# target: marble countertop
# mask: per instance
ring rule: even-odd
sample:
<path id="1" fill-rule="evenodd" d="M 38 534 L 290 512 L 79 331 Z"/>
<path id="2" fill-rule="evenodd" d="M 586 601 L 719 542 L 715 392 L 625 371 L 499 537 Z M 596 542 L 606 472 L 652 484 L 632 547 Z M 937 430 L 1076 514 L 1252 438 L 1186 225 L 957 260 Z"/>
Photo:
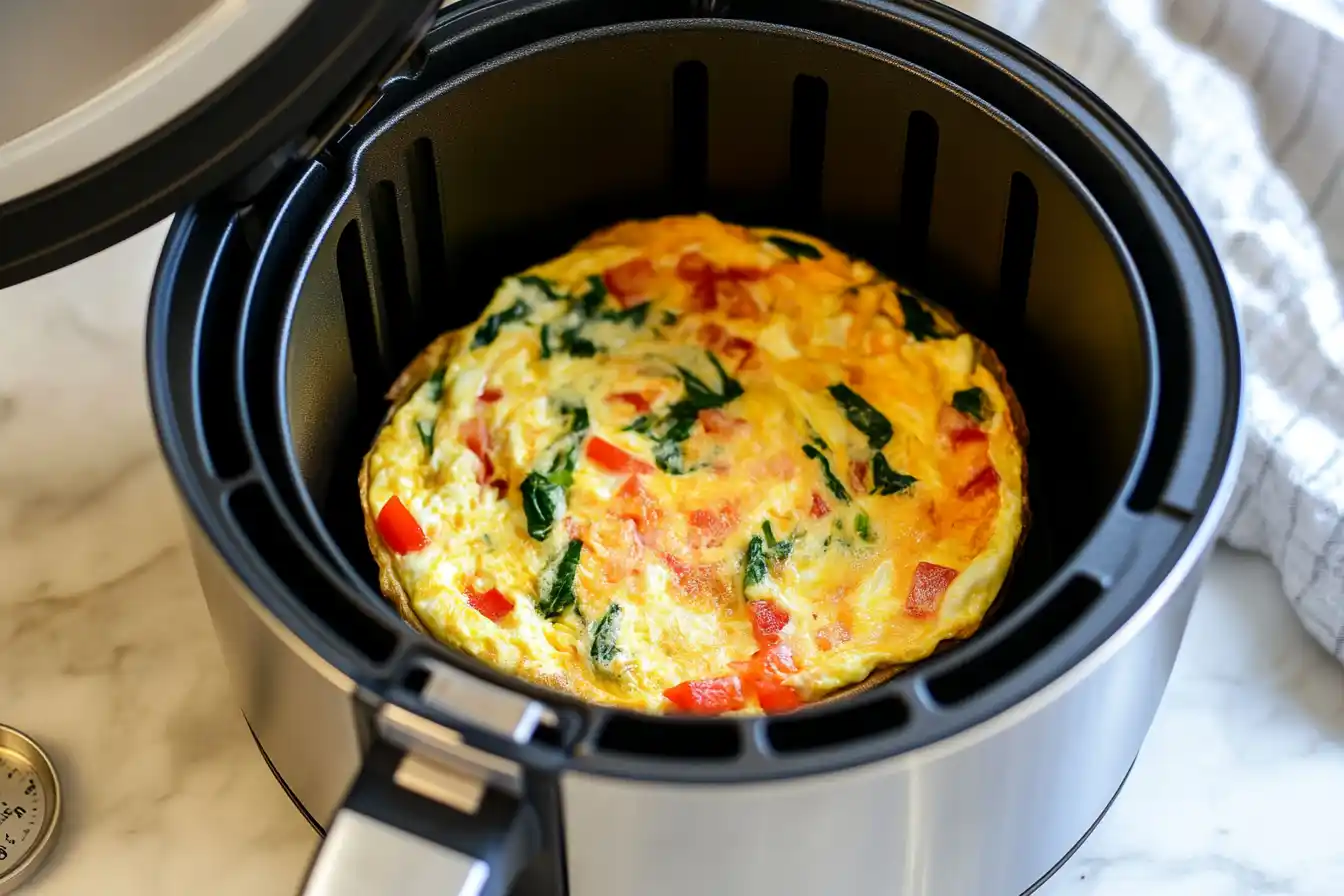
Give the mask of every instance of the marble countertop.
<path id="1" fill-rule="evenodd" d="M 68 814 L 60 845 L 48 868 L 22 892 L 31 896 L 293 894 L 316 839 L 261 762 L 233 700 L 184 542 L 178 507 L 153 437 L 143 382 L 142 337 L 145 296 L 165 227 L 160 226 L 97 257 L 0 295 L 0 620 L 0 720 L 26 731 L 50 749 L 65 782 Z M 1339 896 L 1344 883 L 1344 672 L 1306 637 L 1284 601 L 1271 569 L 1263 561 L 1221 550 L 1210 567 L 1163 706 L 1129 783 L 1094 836 L 1042 892 L 1049 896 Z"/>

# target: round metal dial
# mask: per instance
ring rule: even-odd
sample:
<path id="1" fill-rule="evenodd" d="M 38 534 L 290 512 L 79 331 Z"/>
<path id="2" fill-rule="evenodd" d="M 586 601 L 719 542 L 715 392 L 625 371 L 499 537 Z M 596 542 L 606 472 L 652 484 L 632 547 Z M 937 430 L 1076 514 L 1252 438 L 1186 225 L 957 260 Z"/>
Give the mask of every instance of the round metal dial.
<path id="1" fill-rule="evenodd" d="M 50 759 L 35 742 L 17 730 L 0 725 L 0 894 L 11 893 L 34 874 L 53 846 L 60 815 L 60 798 L 59 783 Z"/>

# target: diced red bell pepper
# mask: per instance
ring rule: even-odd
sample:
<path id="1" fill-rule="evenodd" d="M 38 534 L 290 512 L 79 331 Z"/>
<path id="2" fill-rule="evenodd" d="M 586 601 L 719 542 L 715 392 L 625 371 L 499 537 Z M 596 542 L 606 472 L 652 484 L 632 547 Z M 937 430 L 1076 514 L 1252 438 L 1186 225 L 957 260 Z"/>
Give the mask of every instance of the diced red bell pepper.
<path id="1" fill-rule="evenodd" d="M 779 639 L 780 633 L 790 621 L 790 614 L 771 600 L 749 601 L 747 605 L 751 614 L 754 634 L 758 644 L 765 646 L 776 643 Z"/>
<path id="2" fill-rule="evenodd" d="M 400 555 L 416 552 L 428 546 L 430 542 L 417 520 L 395 494 L 381 508 L 376 521 L 378 532 L 383 540 L 391 550 Z"/>
<path id="3" fill-rule="evenodd" d="M 764 279 L 769 274 L 768 270 L 759 268 L 740 266 L 730 266 L 717 274 L 720 278 L 736 282 L 746 282 Z"/>
<path id="4" fill-rule="evenodd" d="M 754 320 L 761 317 L 761 309 L 747 288 L 737 281 L 731 280 L 723 280 L 718 283 L 716 287 L 717 294 L 727 302 L 726 313 L 730 319 Z"/>
<path id="5" fill-rule="evenodd" d="M 607 289 L 623 308 L 634 304 L 633 299 L 646 298 L 649 291 L 656 282 L 657 274 L 651 262 L 645 258 L 637 258 L 606 271 L 602 278 Z"/>
<path id="6" fill-rule="evenodd" d="M 489 404 L 497 402 L 503 397 L 503 393 L 500 389 L 492 387 L 487 387 L 482 391 L 478 397 L 479 401 Z"/>
<path id="7" fill-rule="evenodd" d="M 987 466 L 982 469 L 959 489 L 959 498 L 970 500 L 997 488 L 1001 478 L 993 466 Z"/>
<path id="8" fill-rule="evenodd" d="M 687 594 L 699 600 L 708 600 L 720 606 L 725 606 L 734 599 L 733 587 L 723 575 L 721 569 L 714 565 L 692 565 L 664 551 L 662 556 L 678 587 Z"/>
<path id="9" fill-rule="evenodd" d="M 719 409 L 706 409 L 700 411 L 698 417 L 699 421 L 706 432 L 712 435 L 730 434 L 746 426 L 746 421 L 729 415 Z"/>
<path id="10" fill-rule="evenodd" d="M 819 492 L 814 491 L 812 494 L 812 501 L 810 513 L 813 518 L 821 518 L 827 515 L 830 511 L 830 507 L 822 497 Z"/>
<path id="11" fill-rule="evenodd" d="M 869 469 L 869 465 L 868 461 L 856 460 L 851 460 L 850 465 L 850 483 L 856 492 L 862 493 L 867 491 L 867 480 Z"/>
<path id="12" fill-rule="evenodd" d="M 490 434 L 484 419 L 479 416 L 462 424 L 460 436 L 465 445 L 481 462 L 482 468 L 478 475 L 478 482 L 484 484 L 491 481 L 495 469 L 490 457 L 491 444 Z"/>
<path id="13" fill-rule="evenodd" d="M 588 458 L 608 471 L 618 473 L 629 473 L 652 472 L 652 466 L 599 437 L 593 436 L 586 444 L 585 453 Z"/>
<path id="14" fill-rule="evenodd" d="M 719 324 L 711 321 L 700 326 L 696 334 L 699 341 L 708 349 L 718 349 L 723 346 L 726 333 L 725 329 Z"/>
<path id="15" fill-rule="evenodd" d="M 927 618 L 937 614 L 947 589 L 958 575 L 957 571 L 940 565 L 921 561 L 917 565 L 913 575 L 905 607 L 907 614 L 917 618 Z"/>
<path id="16" fill-rule="evenodd" d="M 745 704 L 741 681 L 736 674 L 709 679 L 687 681 L 664 691 L 665 698 L 681 710 L 697 715 L 717 715 L 727 712 L 741 709 Z"/>
<path id="17" fill-rule="evenodd" d="M 649 536 L 657 526 L 662 516 L 661 509 L 644 487 L 639 477 L 635 475 L 628 478 L 616 494 L 619 504 L 617 511 L 618 517 L 632 521 L 642 536 Z"/>
<path id="18" fill-rule="evenodd" d="M 799 668 L 793 656 L 791 648 L 786 643 L 777 643 L 754 653 L 753 659 L 758 677 L 767 677 L 780 680 L 797 672 Z"/>
<path id="19" fill-rule="evenodd" d="M 469 588 L 466 593 L 467 600 L 470 606 L 492 621 L 497 622 L 509 614 L 514 607 L 514 602 L 497 589 L 492 588 L 484 592 L 479 592 Z"/>
<path id="20" fill-rule="evenodd" d="M 636 392 L 621 392 L 608 395 L 606 399 L 609 402 L 622 402 L 631 406 L 636 412 L 641 414 L 649 412 L 651 408 L 650 402 L 643 394 Z"/>
<path id="21" fill-rule="evenodd" d="M 988 438 L 988 434 L 978 427 L 971 426 L 951 431 L 949 435 L 949 441 L 954 448 L 967 444 L 986 442 Z"/>
<path id="22" fill-rule="evenodd" d="M 714 547 L 722 544 L 727 535 L 736 525 L 738 521 L 737 510 L 731 505 L 726 504 L 718 510 L 696 509 L 688 513 L 688 521 L 693 530 L 692 538 L 697 547 Z"/>
<path id="23" fill-rule="evenodd" d="M 718 307 L 718 297 L 716 283 L 712 278 L 706 278 L 695 282 L 692 287 L 689 306 L 692 311 L 712 311 Z"/>
<path id="24" fill-rule="evenodd" d="M 765 679 L 755 683 L 754 691 L 758 703 L 764 712 L 774 714 L 792 711 L 802 706 L 803 702 L 796 691 L 791 687 L 781 682 Z"/>
<path id="25" fill-rule="evenodd" d="M 821 629 L 816 636 L 817 646 L 824 651 L 828 651 L 842 643 L 848 642 L 852 636 L 847 626 L 841 622 L 836 622 Z"/>
<path id="26" fill-rule="evenodd" d="M 694 283 L 711 277 L 713 273 L 712 265 L 706 257 L 697 252 L 689 252 L 679 259 L 676 269 L 677 276 L 684 281 Z"/>
<path id="27" fill-rule="evenodd" d="M 988 441 L 988 434 L 976 424 L 974 420 L 949 406 L 944 406 L 940 412 L 938 424 L 941 431 L 945 433 L 953 449 L 965 444 Z"/>
<path id="28" fill-rule="evenodd" d="M 743 337 L 733 336 L 724 341 L 722 350 L 725 354 L 731 356 L 740 356 L 739 368 L 745 365 L 756 349 L 755 343 Z"/>
<path id="29" fill-rule="evenodd" d="M 788 644 L 776 643 L 756 651 L 748 661 L 730 664 L 742 675 L 744 688 L 748 694 L 754 696 L 761 708 L 767 712 L 781 712 L 795 709 L 803 703 L 795 690 L 784 683 L 784 678 L 799 671 Z"/>

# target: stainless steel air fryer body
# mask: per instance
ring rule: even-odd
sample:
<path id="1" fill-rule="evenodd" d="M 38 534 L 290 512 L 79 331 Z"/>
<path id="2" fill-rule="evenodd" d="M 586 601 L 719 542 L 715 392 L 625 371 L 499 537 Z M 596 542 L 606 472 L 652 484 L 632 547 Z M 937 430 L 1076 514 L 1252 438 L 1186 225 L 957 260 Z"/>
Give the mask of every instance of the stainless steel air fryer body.
<path id="1" fill-rule="evenodd" d="M 1090 831 L 1124 782 L 1160 700 L 1239 457 L 1240 360 L 1234 314 L 1212 250 L 1172 179 L 1125 125 L 1080 86 L 1019 45 L 932 2 L 781 0 L 464 0 L 442 12 L 414 72 L 392 81 L 368 115 L 313 160 L 290 168 L 243 209 L 216 196 L 181 213 L 167 242 L 151 305 L 148 363 L 156 422 L 184 501 L 199 575 L 245 715 L 276 774 L 328 838 L 307 883 L 309 893 L 730 894 L 896 893 L 905 896 L 1018 896 L 1048 876 Z M 563 249 L 591 229 L 626 217 L 702 209 L 743 223 L 781 224 L 816 233 L 940 298 L 1001 354 L 1029 421 L 1033 527 L 1014 576 L 980 635 L 853 699 L 769 719 L 655 719 L 591 706 L 514 681 L 409 630 L 378 596 L 360 525 L 353 477 L 392 375 L 435 333 L 473 318 L 499 277 Z"/>

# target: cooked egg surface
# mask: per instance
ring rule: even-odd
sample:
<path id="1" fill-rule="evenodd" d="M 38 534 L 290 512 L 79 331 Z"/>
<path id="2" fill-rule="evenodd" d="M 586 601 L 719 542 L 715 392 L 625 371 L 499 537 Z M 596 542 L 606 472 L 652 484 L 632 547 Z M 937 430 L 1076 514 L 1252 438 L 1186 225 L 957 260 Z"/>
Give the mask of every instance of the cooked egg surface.
<path id="1" fill-rule="evenodd" d="M 974 632 L 1009 571 L 1024 526 L 1024 433 L 995 359 L 947 315 L 873 269 L 804 234 L 729 225 L 704 215 L 624 223 L 590 237 L 568 254 L 505 281 L 475 324 L 437 339 L 394 387 L 395 408 L 366 457 L 361 481 L 371 547 L 379 561 L 384 591 L 433 636 L 506 672 L 597 702 L 651 712 L 746 713 L 786 711 L 861 681 L 877 669 L 924 659 L 941 642 Z"/>

